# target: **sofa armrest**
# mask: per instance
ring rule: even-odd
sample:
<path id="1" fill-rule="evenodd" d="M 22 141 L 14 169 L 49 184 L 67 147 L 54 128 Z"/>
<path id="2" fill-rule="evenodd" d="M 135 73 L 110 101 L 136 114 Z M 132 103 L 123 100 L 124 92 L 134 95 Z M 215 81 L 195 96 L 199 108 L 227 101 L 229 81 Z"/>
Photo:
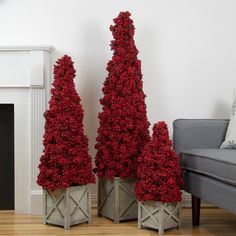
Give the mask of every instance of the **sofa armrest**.
<path id="1" fill-rule="evenodd" d="M 183 151 L 188 149 L 199 148 L 219 148 L 225 138 L 226 133 L 229 120 L 217 119 L 178 119 L 173 122 L 173 142 L 175 151 L 179 154 Z"/>

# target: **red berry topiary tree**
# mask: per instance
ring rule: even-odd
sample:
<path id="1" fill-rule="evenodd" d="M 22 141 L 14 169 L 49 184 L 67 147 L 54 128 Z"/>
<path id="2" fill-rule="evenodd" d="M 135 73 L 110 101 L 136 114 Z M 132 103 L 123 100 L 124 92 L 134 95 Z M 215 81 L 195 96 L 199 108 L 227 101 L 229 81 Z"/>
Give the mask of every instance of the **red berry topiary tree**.
<path id="1" fill-rule="evenodd" d="M 111 42 L 111 49 L 113 52 L 113 57 L 108 63 L 107 67 L 108 75 L 104 83 L 103 91 L 104 97 L 99 101 L 103 107 L 102 111 L 98 114 L 100 126 L 98 130 L 97 142 L 95 146 L 97 150 L 96 159 L 97 173 L 99 177 L 105 177 L 112 180 L 114 177 L 129 178 L 135 178 L 137 175 L 137 159 L 145 145 L 149 140 L 149 124 L 146 113 L 145 96 L 142 87 L 141 61 L 137 57 L 138 51 L 135 45 L 134 38 L 134 33 L 135 29 L 129 12 L 121 12 L 118 17 L 114 19 L 115 25 L 109 26 L 114 38 Z"/>
<path id="2" fill-rule="evenodd" d="M 58 188 L 66 188 L 71 186 L 82 185 L 95 182 L 95 178 L 92 172 L 92 167 L 91 158 L 88 153 L 88 138 L 84 135 L 83 122 L 83 110 L 80 102 L 80 98 L 76 91 L 74 82 L 75 74 L 75 70 L 70 57 L 66 55 L 57 61 L 54 67 L 54 80 L 53 84 L 54 88 L 51 91 L 52 95 L 49 109 L 44 114 L 46 121 L 45 126 L 44 143 L 44 151 L 41 157 L 39 167 L 40 172 L 38 176 L 37 183 L 44 188 L 52 191 Z"/>
<path id="3" fill-rule="evenodd" d="M 166 202 L 177 202 L 181 201 L 181 193 L 180 186 L 182 183 L 182 175 L 180 166 L 179 159 L 176 153 L 172 148 L 172 143 L 169 137 L 168 130 L 167 126 L 165 122 L 160 122 L 155 124 L 153 128 L 153 134 L 152 138 L 145 148 L 142 154 L 138 159 L 138 176 L 139 180 L 136 184 L 135 189 L 135 193 L 139 201 L 149 201 L 147 200 Z"/>

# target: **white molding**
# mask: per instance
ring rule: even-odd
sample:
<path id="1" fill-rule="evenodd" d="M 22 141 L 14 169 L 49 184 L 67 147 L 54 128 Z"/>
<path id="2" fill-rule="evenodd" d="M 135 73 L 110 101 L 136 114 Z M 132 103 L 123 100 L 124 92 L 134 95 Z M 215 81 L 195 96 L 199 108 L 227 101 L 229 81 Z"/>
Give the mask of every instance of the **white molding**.
<path id="1" fill-rule="evenodd" d="M 15 85 L 0 85 L 1 90 L 2 89 L 4 89 L 7 88 L 5 89 L 12 88 L 28 88 L 31 86 L 29 85 L 17 85 L 13 84 Z"/>
<path id="2" fill-rule="evenodd" d="M 185 207 L 191 207 L 191 194 L 184 192 L 182 194 L 182 206 Z"/>
<path id="3" fill-rule="evenodd" d="M 14 104 L 15 128 L 15 153 L 14 157 L 15 161 L 15 214 L 42 214 L 42 192 L 36 182 L 39 160 L 43 150 L 42 143 L 44 124 L 43 114 L 47 106 L 47 102 L 49 97 L 49 91 L 51 82 L 50 78 L 51 72 L 50 61 L 51 53 L 53 47 L 49 46 L 0 46 L 0 53 L 2 61 L 6 60 L 0 71 L 0 77 L 5 78 L 0 87 L 0 103 L 9 103 Z M 22 66 L 16 63 L 23 61 Z M 11 70 L 15 70 L 14 73 L 7 73 Z M 15 79 L 19 74 L 19 78 Z"/>
<path id="4" fill-rule="evenodd" d="M 183 196 L 183 205 L 184 207 L 188 207 L 191 206 L 191 195 L 186 193 L 187 194 L 183 194 L 187 196 L 185 196 Z M 98 200 L 98 194 L 96 193 L 92 193 L 91 196 L 92 202 L 91 206 L 92 204 L 92 208 L 97 208 Z M 188 196 L 186 195 L 190 195 Z"/>
<path id="5" fill-rule="evenodd" d="M 42 195 L 43 194 L 43 190 L 41 189 L 37 190 L 31 190 L 30 193 L 32 195 Z"/>
<path id="6" fill-rule="evenodd" d="M 95 193 L 92 193 L 91 196 L 91 204 L 92 208 L 97 208 L 97 204 L 98 200 L 97 202 L 97 196 L 99 196 Z"/>
<path id="7" fill-rule="evenodd" d="M 40 188 L 40 190 L 31 190 L 30 194 L 31 196 L 31 214 L 34 215 L 42 215 L 42 196 L 43 192 Z M 185 207 L 191 207 L 191 195 L 185 192 L 184 192 L 182 196 L 182 206 Z M 91 204 L 92 208 L 97 208 L 98 197 L 97 193 L 92 193 L 91 196 Z M 207 208 L 212 207 L 216 207 L 212 205 L 203 201 L 201 205 L 204 209 L 205 206 Z"/>
<path id="8" fill-rule="evenodd" d="M 182 197 L 182 206 L 185 207 L 191 207 L 191 194 L 187 193 L 188 192 L 183 192 Z M 94 193 L 92 195 L 92 207 L 95 208 L 97 207 L 97 204 L 98 194 Z M 204 201 L 202 201 L 201 206 L 201 207 L 205 208 L 204 207 L 208 208 L 209 207 L 216 207 L 211 204 Z"/>
<path id="9" fill-rule="evenodd" d="M 185 207 L 191 207 L 191 194 L 187 193 L 188 192 L 183 192 L 182 197 L 182 206 Z M 204 207 L 208 208 L 211 207 L 215 207 L 215 206 L 205 201 L 201 201 L 201 207 L 205 208 Z"/>
<path id="10" fill-rule="evenodd" d="M 29 107 L 27 103 L 17 102 L 17 99 L 13 100 L 14 92 L 7 98 L 10 103 L 14 104 L 14 159 L 15 171 L 14 175 L 15 179 L 15 214 L 24 214 L 30 212 L 30 198 L 29 194 L 30 190 L 30 168 L 31 170 L 30 161 L 30 149 L 29 151 L 30 143 L 29 132 L 30 132 L 28 123 L 29 124 L 30 119 L 29 116 L 30 112 L 29 111 Z M 21 95 L 29 98 L 27 89 L 26 91 L 22 92 L 21 91 Z"/>
<path id="11" fill-rule="evenodd" d="M 43 194 L 43 190 L 31 190 L 30 193 L 31 209 L 31 215 L 42 215 L 42 211 L 43 209 L 42 210 L 43 203 L 42 205 Z"/>
<path id="12" fill-rule="evenodd" d="M 30 87 L 39 87 L 43 88 L 45 83 L 44 72 L 44 52 L 42 51 L 30 51 L 29 54 L 29 58 L 30 66 L 29 64 L 30 72 L 29 71 L 30 80 L 29 78 Z"/>
<path id="13" fill-rule="evenodd" d="M 43 150 L 43 143 L 42 145 L 44 126 L 44 121 L 43 114 L 46 108 L 45 107 L 46 101 L 45 103 L 46 97 L 45 90 L 42 88 L 32 88 L 30 93 L 31 99 L 30 98 L 31 108 L 31 120 L 30 118 L 31 124 L 30 132 L 31 134 L 31 166 L 31 189 L 36 191 L 39 187 L 36 182 L 38 173 L 38 169 L 39 159 L 42 154 Z"/>
<path id="14" fill-rule="evenodd" d="M 51 45 L 0 45 L 0 51 L 47 51 L 52 52 L 56 49 Z"/>

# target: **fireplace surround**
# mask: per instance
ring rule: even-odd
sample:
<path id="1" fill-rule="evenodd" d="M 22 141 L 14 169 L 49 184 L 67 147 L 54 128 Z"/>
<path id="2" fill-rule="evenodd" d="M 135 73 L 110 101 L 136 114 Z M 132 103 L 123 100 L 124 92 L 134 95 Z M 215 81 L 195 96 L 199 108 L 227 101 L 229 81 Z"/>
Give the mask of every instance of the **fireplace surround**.
<path id="1" fill-rule="evenodd" d="M 14 104 L 14 147 L 15 197 L 14 202 L 16 214 L 42 214 L 42 190 L 36 183 L 39 159 L 42 153 L 42 139 L 44 127 L 44 123 L 43 114 L 47 106 L 50 94 L 51 74 L 51 68 L 50 63 L 53 50 L 53 46 L 0 46 L 0 104 Z"/>

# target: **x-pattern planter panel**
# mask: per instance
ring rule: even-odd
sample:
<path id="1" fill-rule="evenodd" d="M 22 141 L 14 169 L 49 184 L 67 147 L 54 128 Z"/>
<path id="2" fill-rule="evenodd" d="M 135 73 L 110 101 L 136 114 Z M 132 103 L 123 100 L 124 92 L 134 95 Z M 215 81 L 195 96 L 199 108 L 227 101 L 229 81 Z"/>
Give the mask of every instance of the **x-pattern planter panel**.
<path id="1" fill-rule="evenodd" d="M 90 214 L 91 204 L 90 189 L 89 185 L 82 186 L 72 187 L 65 189 L 60 189 L 50 192 L 44 189 L 43 198 L 43 210 L 44 224 L 53 224 L 57 225 L 62 226 L 66 229 L 69 229 L 73 225 L 91 221 L 90 220 Z"/>
<path id="2" fill-rule="evenodd" d="M 139 202 L 138 213 L 138 228 L 147 227 L 159 230 L 159 234 L 163 234 L 164 230 L 176 227 L 180 228 L 181 226 L 180 214 L 181 210 L 181 203 L 168 203 L 156 202 L 149 201 L 145 202 Z"/>
<path id="3" fill-rule="evenodd" d="M 138 208 L 137 210 L 138 203 L 137 205 L 137 200 L 134 193 L 134 187 L 135 179 L 126 179 L 114 178 L 114 180 L 108 180 L 100 177 L 99 182 L 99 191 L 98 210 L 98 214 L 114 220 L 115 223 L 119 223 L 120 221 L 125 220 L 137 219 L 137 214 Z"/>

